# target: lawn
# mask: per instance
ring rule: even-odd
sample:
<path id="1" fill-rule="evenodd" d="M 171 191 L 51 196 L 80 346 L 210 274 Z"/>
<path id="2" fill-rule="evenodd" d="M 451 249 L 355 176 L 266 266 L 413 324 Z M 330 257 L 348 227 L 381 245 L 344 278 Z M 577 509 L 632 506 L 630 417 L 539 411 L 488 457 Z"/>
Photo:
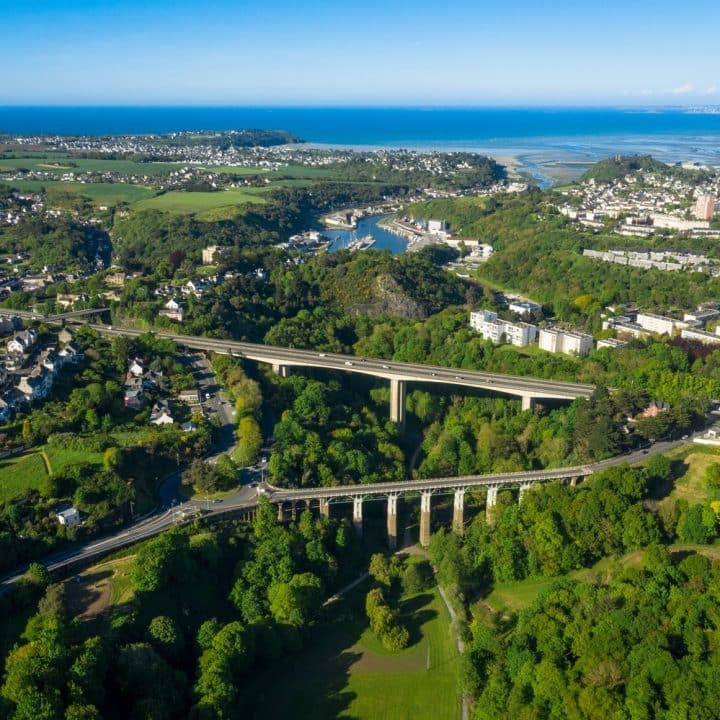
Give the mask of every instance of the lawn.
<path id="1" fill-rule="evenodd" d="M 455 720 L 459 717 L 458 671 L 459 659 L 451 632 L 449 615 L 436 589 L 404 600 L 401 609 L 403 620 L 411 631 L 411 647 L 394 654 L 383 649 L 367 627 L 361 607 L 369 585 L 365 582 L 353 592 L 355 608 L 349 607 L 346 600 L 334 606 L 329 619 L 318 630 L 318 639 L 299 655 L 289 657 L 285 663 L 258 677 L 256 703 L 252 717 L 260 719 L 287 718 L 321 720 L 339 718 L 358 720 Z M 282 694 L 275 691 L 279 687 L 283 688 Z"/>
<path id="2" fill-rule="evenodd" d="M 248 203 L 264 203 L 265 199 L 260 195 L 267 191 L 263 188 L 257 190 L 251 189 L 234 189 L 216 192 L 186 192 L 174 191 L 136 202 L 133 206 L 133 210 L 148 210 L 152 209 L 179 214 L 197 213 L 214 209 L 237 206 Z"/>

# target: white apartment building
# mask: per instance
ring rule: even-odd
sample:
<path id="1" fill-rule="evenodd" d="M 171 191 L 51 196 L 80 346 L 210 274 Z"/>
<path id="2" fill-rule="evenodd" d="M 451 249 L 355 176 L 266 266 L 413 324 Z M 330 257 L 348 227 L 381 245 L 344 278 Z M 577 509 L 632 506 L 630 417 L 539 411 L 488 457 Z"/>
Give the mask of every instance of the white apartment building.
<path id="1" fill-rule="evenodd" d="M 515 300 L 510 303 L 508 307 L 509 311 L 516 313 L 522 316 L 526 316 L 542 310 L 541 306 L 535 303 L 519 300 Z"/>
<path id="2" fill-rule="evenodd" d="M 687 323 L 683 321 L 651 313 L 638 313 L 636 319 L 637 325 L 652 333 L 672 335 L 674 331 L 686 327 Z"/>
<path id="3" fill-rule="evenodd" d="M 507 343 L 521 347 L 526 346 L 535 340 L 537 335 L 537 327 L 531 324 L 522 322 L 515 323 L 499 319 L 496 312 L 482 310 L 470 313 L 470 326 L 480 334 L 484 339 L 488 339 L 497 344 Z"/>
<path id="4" fill-rule="evenodd" d="M 593 341 L 593 337 L 587 334 L 561 330 L 557 328 L 546 328 L 539 331 L 539 347 L 542 349 L 552 353 L 561 353 L 580 356 L 586 355 L 592 347 Z"/>
<path id="5" fill-rule="evenodd" d="M 711 333 L 703 330 L 690 328 L 684 328 L 681 332 L 681 337 L 684 339 L 699 341 L 704 344 L 715 345 L 720 345 L 720 326 L 716 332 L 717 333 Z"/>

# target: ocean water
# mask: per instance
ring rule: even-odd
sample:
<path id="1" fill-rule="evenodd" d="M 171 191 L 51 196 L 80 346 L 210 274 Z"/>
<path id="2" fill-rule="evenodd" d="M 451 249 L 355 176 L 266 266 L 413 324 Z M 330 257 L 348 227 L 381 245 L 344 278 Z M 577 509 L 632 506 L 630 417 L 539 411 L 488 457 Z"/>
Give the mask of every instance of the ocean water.
<path id="1" fill-rule="evenodd" d="M 141 133 L 163 133 L 181 130 L 216 130 L 250 128 L 280 129 L 292 132 L 311 143 L 336 146 L 397 147 L 428 149 L 475 149 L 497 155 L 548 152 L 561 159 L 593 159 L 616 152 L 650 152 L 667 160 L 690 159 L 707 162 L 720 162 L 720 110 L 688 111 L 676 108 L 660 109 L 607 108 L 597 109 L 558 108 L 378 108 L 120 107 L 34 107 L 0 106 L 0 132 L 31 134 L 49 133 L 103 135 Z"/>

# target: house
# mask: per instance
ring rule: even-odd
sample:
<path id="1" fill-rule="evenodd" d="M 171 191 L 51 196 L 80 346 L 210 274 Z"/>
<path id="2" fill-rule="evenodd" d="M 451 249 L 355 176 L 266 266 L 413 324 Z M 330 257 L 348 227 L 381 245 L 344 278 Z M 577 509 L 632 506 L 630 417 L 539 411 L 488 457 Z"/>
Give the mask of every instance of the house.
<path id="1" fill-rule="evenodd" d="M 107 285 L 120 286 L 121 288 L 125 284 L 127 277 L 126 272 L 115 272 L 110 274 L 105 277 L 104 282 Z"/>
<path id="2" fill-rule="evenodd" d="M 34 366 L 28 374 L 20 376 L 19 380 L 16 387 L 26 398 L 27 402 L 31 402 L 45 398 L 49 392 L 52 386 L 52 374 L 41 365 L 39 364 Z"/>
<path id="3" fill-rule="evenodd" d="M 181 424 L 181 430 L 184 432 L 193 432 L 197 430 L 197 425 L 191 421 L 187 421 L 187 422 Z"/>
<path id="4" fill-rule="evenodd" d="M 23 354 L 28 352 L 33 347 L 37 340 L 37 333 L 31 328 L 30 328 L 16 334 L 13 339 L 8 342 L 7 347 L 7 352 L 13 354 Z"/>
<path id="5" fill-rule="evenodd" d="M 150 416 L 150 422 L 155 425 L 162 425 L 173 424 L 174 420 L 167 400 L 159 400 L 153 407 Z"/>
<path id="6" fill-rule="evenodd" d="M 670 409 L 670 405 L 666 403 L 661 401 L 657 401 L 653 400 L 648 406 L 641 414 L 641 417 L 646 418 L 657 417 L 661 412 L 666 412 Z"/>
<path id="7" fill-rule="evenodd" d="M 12 415 L 12 406 L 4 397 L 0 397 L 0 422 L 4 422 L 10 419 Z"/>
<path id="8" fill-rule="evenodd" d="M 190 280 L 181 287 L 181 292 L 186 295 L 196 295 L 194 296 L 199 297 L 205 292 L 212 287 L 212 283 L 207 280 Z"/>
<path id="9" fill-rule="evenodd" d="M 87 302 L 90 298 L 85 294 L 58 294 L 56 298 L 56 304 L 66 309 L 70 308 L 78 302 Z"/>
<path id="10" fill-rule="evenodd" d="M 213 264 L 215 260 L 215 256 L 219 248 L 215 245 L 211 246 L 208 246 L 202 249 L 202 265 L 209 265 Z"/>
<path id="11" fill-rule="evenodd" d="M 200 404 L 200 397 L 199 392 L 197 388 L 185 390 L 180 391 L 178 398 L 179 400 L 192 406 Z"/>
<path id="12" fill-rule="evenodd" d="M 135 358 L 130 363 L 128 369 L 128 374 L 137 377 L 142 377 L 146 372 L 143 359 Z"/>
<path id="13" fill-rule="evenodd" d="M 12 316 L 2 315 L 4 316 L 0 316 L 0 335 L 6 335 L 11 334 L 21 326 L 19 318 Z"/>
<path id="14" fill-rule="evenodd" d="M 76 363 L 83 359 L 84 355 L 77 347 L 74 343 L 67 343 L 58 353 L 63 362 L 70 361 L 68 362 Z"/>
<path id="15" fill-rule="evenodd" d="M 57 374 L 60 370 L 64 360 L 55 352 L 54 348 L 48 348 L 42 352 L 39 358 L 39 364 L 53 375 Z"/>
<path id="16" fill-rule="evenodd" d="M 166 302 L 164 306 L 158 313 L 158 315 L 175 321 L 182 322 L 184 317 L 184 310 L 182 304 L 172 297 L 170 300 Z"/>
<path id="17" fill-rule="evenodd" d="M 81 520 L 79 511 L 75 507 L 71 507 L 56 513 L 56 518 L 59 523 L 64 526 L 71 527 L 80 524 Z"/>
<path id="18" fill-rule="evenodd" d="M 142 388 L 126 390 L 124 397 L 124 407 L 137 411 L 142 410 L 144 403 L 144 398 Z"/>

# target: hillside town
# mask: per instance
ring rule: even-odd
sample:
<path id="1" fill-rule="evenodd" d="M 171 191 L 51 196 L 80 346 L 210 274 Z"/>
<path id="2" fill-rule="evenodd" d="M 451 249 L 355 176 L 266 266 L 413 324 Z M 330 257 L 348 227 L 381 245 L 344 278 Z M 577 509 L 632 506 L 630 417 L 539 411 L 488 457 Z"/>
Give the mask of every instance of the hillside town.
<path id="1" fill-rule="evenodd" d="M 598 182 L 592 177 L 578 185 L 565 188 L 560 191 L 559 211 L 572 221 L 591 229 L 610 229 L 619 235 L 643 237 L 657 233 L 680 233 L 695 237 L 720 238 L 720 228 L 713 224 L 720 191 L 720 174 L 702 168 L 685 170 L 681 175 L 670 173 L 637 172 L 606 182 Z"/>

